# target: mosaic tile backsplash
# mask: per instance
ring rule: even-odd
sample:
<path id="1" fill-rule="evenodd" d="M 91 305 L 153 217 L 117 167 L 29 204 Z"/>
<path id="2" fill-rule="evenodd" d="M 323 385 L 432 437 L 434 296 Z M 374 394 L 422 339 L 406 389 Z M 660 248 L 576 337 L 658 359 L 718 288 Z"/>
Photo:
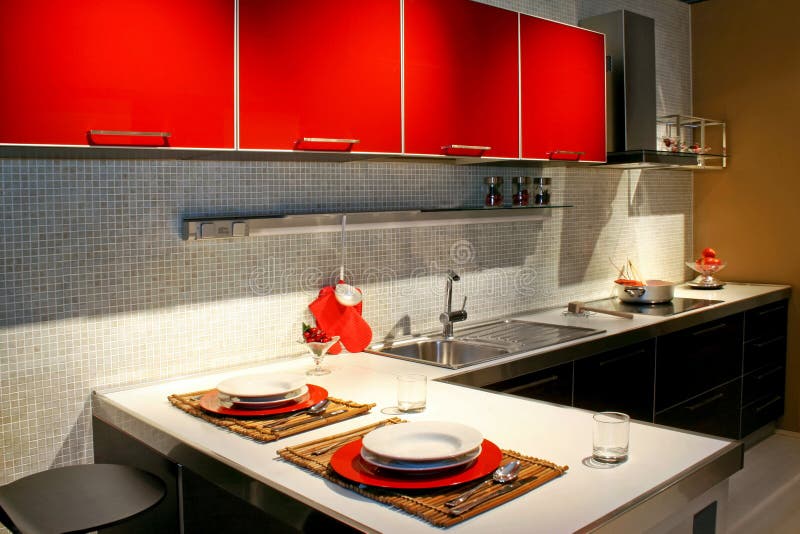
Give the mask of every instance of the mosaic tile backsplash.
<path id="1" fill-rule="evenodd" d="M 688 276 L 682 261 L 691 255 L 692 172 L 628 171 L 581 168 L 520 168 L 399 163 L 324 163 L 146 160 L 62 160 L 0 159 L 2 194 L 2 274 L 0 308 L 0 485 L 45 468 L 92 461 L 90 395 L 92 388 L 123 385 L 301 354 L 296 343 L 302 322 L 310 319 L 307 306 L 322 286 L 334 281 L 340 260 L 338 233 L 319 233 L 199 242 L 181 240 L 181 217 L 198 216 L 389 210 L 482 205 L 484 175 L 551 176 L 552 203 L 571 207 L 548 209 L 540 221 L 348 231 L 346 263 L 349 279 L 365 291 L 364 315 L 379 340 L 401 325 L 416 332 L 438 329 L 446 269 L 455 269 L 463 278 L 454 288 L 455 302 L 467 294 L 471 321 L 607 296 L 615 273 L 611 264 L 631 257 L 648 276 L 684 281 Z M 689 9 L 679 1 L 491 1 L 486 2 L 570 23 L 585 16 L 625 8 L 656 18 L 659 113 L 690 113 Z M 504 193 L 510 198 L 509 178 Z"/>

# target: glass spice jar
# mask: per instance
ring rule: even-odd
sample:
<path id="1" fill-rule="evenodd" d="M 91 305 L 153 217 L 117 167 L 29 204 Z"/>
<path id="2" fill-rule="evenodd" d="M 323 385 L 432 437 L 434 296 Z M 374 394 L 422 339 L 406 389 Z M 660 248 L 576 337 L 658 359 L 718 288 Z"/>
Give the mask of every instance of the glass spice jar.
<path id="1" fill-rule="evenodd" d="M 512 207 L 525 207 L 529 205 L 530 199 L 529 186 L 531 181 L 530 177 L 524 176 L 516 176 L 512 178 Z"/>
<path id="2" fill-rule="evenodd" d="M 490 176 L 483 179 L 486 186 L 485 207 L 496 208 L 503 206 L 503 197 L 502 192 L 503 178 L 499 176 Z"/>
<path id="3" fill-rule="evenodd" d="M 533 205 L 550 205 L 550 190 L 551 178 L 539 177 L 533 179 Z"/>

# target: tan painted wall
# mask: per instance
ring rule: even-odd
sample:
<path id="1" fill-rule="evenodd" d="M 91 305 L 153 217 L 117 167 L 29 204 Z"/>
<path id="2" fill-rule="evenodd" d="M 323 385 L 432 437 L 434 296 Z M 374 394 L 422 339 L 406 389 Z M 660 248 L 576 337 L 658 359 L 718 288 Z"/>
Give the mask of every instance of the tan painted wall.
<path id="1" fill-rule="evenodd" d="M 696 254 L 705 246 L 713 246 L 728 265 L 721 278 L 734 281 L 779 282 L 800 288 L 800 2 L 796 0 L 709 0 L 692 6 L 694 115 L 727 120 L 729 161 L 727 170 L 694 174 L 694 244 Z M 787 374 L 787 405 L 782 427 L 800 431 L 800 305 L 795 288 L 790 306 L 789 347 Z"/>

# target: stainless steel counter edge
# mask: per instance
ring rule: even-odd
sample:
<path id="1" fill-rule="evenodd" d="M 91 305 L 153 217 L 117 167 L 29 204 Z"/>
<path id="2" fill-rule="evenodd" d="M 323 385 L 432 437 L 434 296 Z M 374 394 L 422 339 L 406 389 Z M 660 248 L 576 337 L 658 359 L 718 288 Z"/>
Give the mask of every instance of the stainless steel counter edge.
<path id="1" fill-rule="evenodd" d="M 438 379 L 440 381 L 453 384 L 480 387 L 573 361 L 688 328 L 704 323 L 787 299 L 791 296 L 791 288 L 787 286 L 759 295 L 700 309 L 695 311 L 665 318 L 661 321 L 616 334 L 600 334 L 591 340 L 578 340 L 568 346 L 544 351 L 538 351 L 529 355 L 521 355 L 513 360 L 500 362 L 475 369 L 465 369 Z M 713 294 L 709 294 L 709 298 L 713 298 Z"/>
<path id="2" fill-rule="evenodd" d="M 676 510 L 683 507 L 718 484 L 724 481 L 744 466 L 744 444 L 740 442 L 732 442 L 731 444 L 705 460 L 676 475 L 669 480 L 647 492 L 637 499 L 629 502 L 603 517 L 581 529 L 577 532 L 617 533 L 638 531 L 637 525 L 646 524 L 655 517 L 663 520 Z"/>

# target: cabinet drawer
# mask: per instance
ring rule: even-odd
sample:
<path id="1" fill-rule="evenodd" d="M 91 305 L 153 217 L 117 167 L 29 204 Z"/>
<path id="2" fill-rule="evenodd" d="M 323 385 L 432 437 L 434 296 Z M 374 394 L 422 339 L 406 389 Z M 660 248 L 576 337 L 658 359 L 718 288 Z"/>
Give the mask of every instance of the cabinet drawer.
<path id="1" fill-rule="evenodd" d="M 655 339 L 589 357 L 575 362 L 574 375 L 574 406 L 595 411 L 618 411 L 626 413 L 637 420 L 653 421 L 653 408 L 655 357 Z"/>
<path id="2" fill-rule="evenodd" d="M 757 400 L 765 397 L 784 396 L 785 374 L 785 367 L 782 362 L 777 364 L 765 366 L 744 376 L 743 381 L 743 394 L 742 404 L 747 405 Z"/>
<path id="3" fill-rule="evenodd" d="M 742 375 L 742 362 L 743 314 L 737 314 L 658 338 L 656 364 L 656 411 L 661 411 Z"/>
<path id="4" fill-rule="evenodd" d="M 742 411 L 742 427 L 741 436 L 743 437 L 763 426 L 779 418 L 784 412 L 784 397 L 781 395 L 773 395 L 759 400 L 744 407 Z"/>
<path id="5" fill-rule="evenodd" d="M 767 339 L 786 335 L 788 311 L 788 305 L 787 300 L 767 305 L 745 312 L 745 340 L 747 341 L 760 338 Z"/>
<path id="6" fill-rule="evenodd" d="M 786 359 L 786 337 L 782 335 L 777 337 L 767 338 L 760 338 L 746 342 L 744 346 L 744 372 L 746 373 L 767 365 L 784 364 Z"/>
<path id="7" fill-rule="evenodd" d="M 739 437 L 740 395 L 741 379 L 737 379 L 678 405 L 655 415 L 655 423 L 735 439 Z"/>
<path id="8" fill-rule="evenodd" d="M 571 362 L 485 386 L 486 389 L 559 404 L 572 406 L 572 385 L 573 363 Z"/>

